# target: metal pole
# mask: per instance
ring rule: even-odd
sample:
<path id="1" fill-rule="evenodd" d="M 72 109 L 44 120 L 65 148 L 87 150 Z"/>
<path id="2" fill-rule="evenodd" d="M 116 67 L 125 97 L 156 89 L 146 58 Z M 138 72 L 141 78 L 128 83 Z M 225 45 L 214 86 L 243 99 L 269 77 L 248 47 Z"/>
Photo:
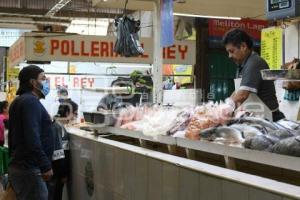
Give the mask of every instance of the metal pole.
<path id="1" fill-rule="evenodd" d="M 163 101 L 162 79 L 163 73 L 162 67 L 163 67 L 162 49 L 161 44 L 161 13 L 160 8 L 161 10 L 160 0 L 156 0 L 154 1 L 153 20 L 153 36 L 154 40 L 153 57 L 153 85 L 154 83 L 153 90 L 153 102 L 156 103 L 162 103 Z"/>

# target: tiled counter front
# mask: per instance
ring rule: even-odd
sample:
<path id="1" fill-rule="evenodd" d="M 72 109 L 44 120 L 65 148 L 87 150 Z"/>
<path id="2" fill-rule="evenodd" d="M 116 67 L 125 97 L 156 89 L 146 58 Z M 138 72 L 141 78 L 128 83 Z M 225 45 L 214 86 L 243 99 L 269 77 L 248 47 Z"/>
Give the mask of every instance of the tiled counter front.
<path id="1" fill-rule="evenodd" d="M 102 138 L 95 137 L 82 131 L 76 131 L 72 130 L 71 137 L 72 182 L 71 186 L 72 200 L 177 200 L 285 200 L 300 199 L 300 187 L 290 185 L 259 177 L 238 172 L 195 161 L 166 154 Z"/>

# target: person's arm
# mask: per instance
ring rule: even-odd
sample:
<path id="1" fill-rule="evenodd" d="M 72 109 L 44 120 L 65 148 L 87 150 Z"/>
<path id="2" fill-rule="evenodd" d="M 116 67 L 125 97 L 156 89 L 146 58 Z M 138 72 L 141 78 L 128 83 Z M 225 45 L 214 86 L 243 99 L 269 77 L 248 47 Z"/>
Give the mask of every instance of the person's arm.
<path id="1" fill-rule="evenodd" d="M 250 61 L 247 65 L 244 73 L 243 74 L 241 84 L 238 90 L 231 95 L 230 99 L 227 100 L 229 103 L 234 109 L 241 105 L 245 100 L 249 97 L 250 93 L 258 93 L 258 92 L 262 79 L 260 71 L 260 65 L 262 65 L 265 63 L 261 62 L 254 62 Z"/>
<path id="2" fill-rule="evenodd" d="M 51 175 L 51 163 L 44 151 L 42 147 L 40 136 L 41 134 L 41 120 L 42 112 L 41 108 L 37 99 L 32 98 L 28 99 L 27 99 L 22 108 L 21 113 L 22 111 L 21 117 L 23 130 L 24 132 L 24 142 L 26 146 L 26 147 L 29 151 L 35 158 L 41 171 L 41 173 L 47 175 L 45 176 Z"/>
<path id="3" fill-rule="evenodd" d="M 231 98 L 235 104 L 236 108 L 237 107 L 240 105 L 249 97 L 250 93 L 249 91 L 245 90 L 238 90 L 238 91 L 234 93 L 231 97 Z"/>

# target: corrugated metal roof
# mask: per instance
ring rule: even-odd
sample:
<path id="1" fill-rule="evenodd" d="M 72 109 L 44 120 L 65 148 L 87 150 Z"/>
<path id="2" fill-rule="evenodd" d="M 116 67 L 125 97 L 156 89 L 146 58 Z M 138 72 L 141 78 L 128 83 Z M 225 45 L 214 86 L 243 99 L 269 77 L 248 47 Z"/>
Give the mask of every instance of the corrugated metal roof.
<path id="1" fill-rule="evenodd" d="M 0 7 L 5 8 L 13 8 L 20 9 L 18 8 L 29 9 L 35 9 L 48 10 L 52 8 L 59 0 L 0 0 Z M 73 0 L 65 6 L 62 10 L 75 11 L 85 12 L 106 13 L 122 14 L 122 9 L 95 8 L 92 6 L 92 2 L 88 0 Z"/>

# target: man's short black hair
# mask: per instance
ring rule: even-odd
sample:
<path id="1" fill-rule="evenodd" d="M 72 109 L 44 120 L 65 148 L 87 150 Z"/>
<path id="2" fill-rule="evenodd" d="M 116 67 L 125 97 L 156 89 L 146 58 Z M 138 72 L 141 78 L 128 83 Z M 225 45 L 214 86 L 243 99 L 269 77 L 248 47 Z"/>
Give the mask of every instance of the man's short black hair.
<path id="1" fill-rule="evenodd" d="M 27 92 L 29 92 L 33 90 L 33 88 L 31 84 L 30 85 L 30 80 L 33 79 L 37 79 L 40 73 L 44 72 L 44 70 L 39 67 L 35 65 L 29 65 L 25 67 L 20 71 L 20 72 L 18 76 L 19 82 L 20 80 L 19 87 L 19 88 L 16 94 L 19 95 L 21 95 Z"/>
<path id="2" fill-rule="evenodd" d="M 245 42 L 248 48 L 251 49 L 252 49 L 253 45 L 253 42 L 251 37 L 244 31 L 240 29 L 233 29 L 229 31 L 228 31 L 223 38 L 223 43 L 226 47 L 227 44 L 231 44 L 239 48 L 243 42 Z"/>

